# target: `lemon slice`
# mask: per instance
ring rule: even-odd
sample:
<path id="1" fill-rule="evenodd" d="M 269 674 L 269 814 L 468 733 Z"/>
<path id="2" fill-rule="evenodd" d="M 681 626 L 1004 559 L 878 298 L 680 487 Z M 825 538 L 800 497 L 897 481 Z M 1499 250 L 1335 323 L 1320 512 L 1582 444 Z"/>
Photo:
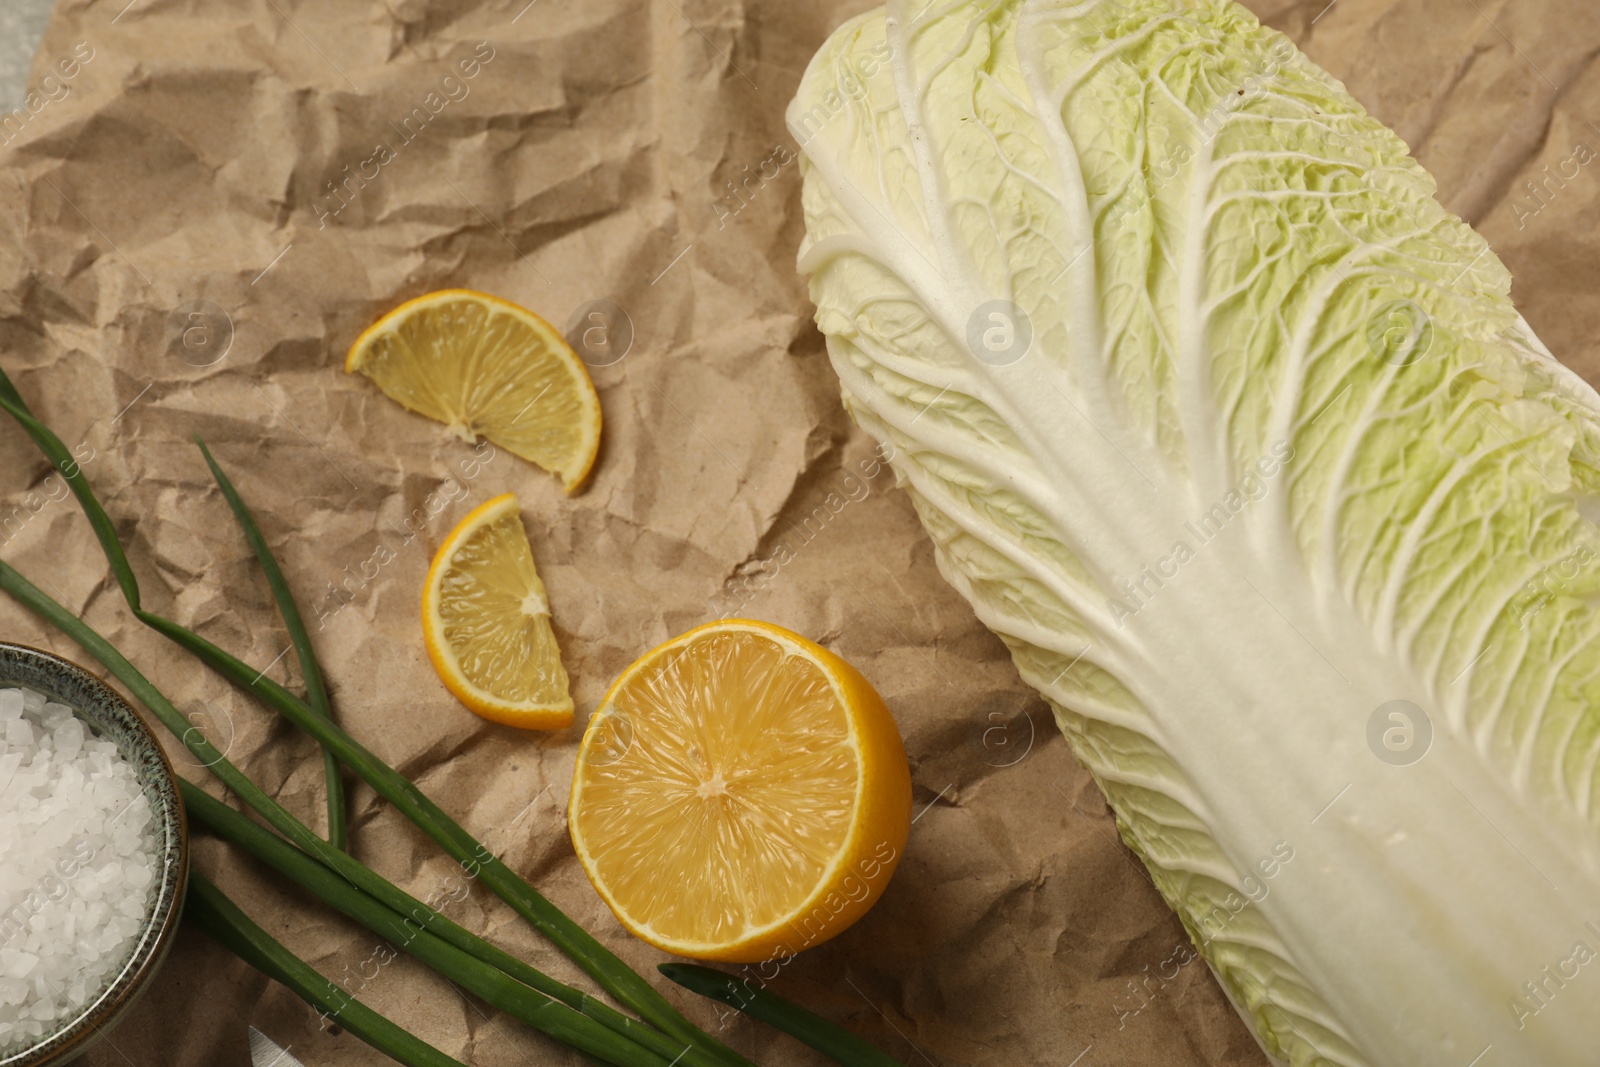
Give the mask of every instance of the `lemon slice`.
<path id="1" fill-rule="evenodd" d="M 596 889 L 625 928 L 647 942 L 683 957 L 754 963 L 793 954 L 834 937 L 864 914 L 880 896 L 904 849 L 910 823 L 911 783 L 901 737 L 883 701 L 863 677 L 836 655 L 787 630 L 760 621 L 726 620 L 699 627 L 643 655 L 619 677 L 594 713 L 581 745 L 568 810 L 575 851 Z"/>
<path id="2" fill-rule="evenodd" d="M 398 306 L 361 334 L 346 357 L 345 372 L 362 372 L 387 395 L 410 410 L 442 422 L 469 444 L 479 435 L 559 476 L 570 493 L 587 477 L 597 454 L 602 422 L 599 400 L 583 363 L 557 331 L 539 316 L 510 302 L 470 290 L 435 291 Z"/>
<path id="3" fill-rule="evenodd" d="M 506 493 L 476 508 L 451 531 L 432 560 L 421 603 L 425 647 L 442 682 L 465 706 L 482 717 L 508 725 L 533 729 L 558 729 L 571 724 L 574 710 L 552 625 L 547 595 L 537 571 L 515 496 Z"/>

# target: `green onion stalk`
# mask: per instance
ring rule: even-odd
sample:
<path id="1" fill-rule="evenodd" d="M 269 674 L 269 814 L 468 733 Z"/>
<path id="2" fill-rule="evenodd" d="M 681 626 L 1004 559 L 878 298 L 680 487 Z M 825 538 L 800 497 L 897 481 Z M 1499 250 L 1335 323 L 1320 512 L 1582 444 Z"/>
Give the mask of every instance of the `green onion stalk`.
<path id="1" fill-rule="evenodd" d="M 248 508 L 217 465 L 208 449 L 196 438 L 203 456 L 245 535 L 271 587 L 277 608 L 289 634 L 307 693 L 307 701 L 316 714 L 331 721 L 333 717 L 327 686 L 298 606 L 289 592 L 281 570 Z M 328 841 L 334 848 L 347 849 L 347 807 L 341 766 L 332 750 L 323 745 L 324 774 L 326 782 Z"/>
<path id="2" fill-rule="evenodd" d="M 767 990 L 764 983 L 759 986 L 725 972 L 693 964 L 667 963 L 658 965 L 658 970 L 669 979 L 705 997 L 719 1001 L 787 1033 L 845 1067 L 905 1067 L 902 1063 L 883 1053 L 865 1041 L 821 1017 Z"/>
<path id="3" fill-rule="evenodd" d="M 686 1062 L 689 1047 L 665 1035 L 636 1023 L 630 1038 L 608 1030 L 596 1031 L 592 1021 L 559 1001 L 534 990 L 434 934 L 405 915 L 382 904 L 288 842 L 186 781 L 181 784 L 186 809 L 196 820 L 348 916 L 491 1005 L 611 1064 L 663 1067 L 674 1062 Z"/>
<path id="4" fill-rule="evenodd" d="M 417 1067 L 466 1067 L 356 1000 L 301 961 L 259 927 L 199 872 L 191 872 L 184 914 L 210 936 L 267 976 L 275 979 L 326 1014 L 337 1015 L 345 1029 L 397 1061 Z"/>

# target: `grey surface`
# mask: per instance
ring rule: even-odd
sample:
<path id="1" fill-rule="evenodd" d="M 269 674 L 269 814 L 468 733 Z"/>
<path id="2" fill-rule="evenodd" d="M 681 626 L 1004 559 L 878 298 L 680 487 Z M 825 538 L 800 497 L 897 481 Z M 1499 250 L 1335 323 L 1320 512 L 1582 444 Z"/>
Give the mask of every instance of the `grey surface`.
<path id="1" fill-rule="evenodd" d="M 20 105 L 26 92 L 27 78 L 34 55 L 54 5 L 54 0 L 0 0 L 0 110 L 9 111 Z"/>
<path id="2" fill-rule="evenodd" d="M 300 1060 L 294 1057 L 287 1049 L 283 1048 L 263 1033 L 252 1026 L 248 1029 L 249 1044 L 253 1067 L 304 1067 Z"/>

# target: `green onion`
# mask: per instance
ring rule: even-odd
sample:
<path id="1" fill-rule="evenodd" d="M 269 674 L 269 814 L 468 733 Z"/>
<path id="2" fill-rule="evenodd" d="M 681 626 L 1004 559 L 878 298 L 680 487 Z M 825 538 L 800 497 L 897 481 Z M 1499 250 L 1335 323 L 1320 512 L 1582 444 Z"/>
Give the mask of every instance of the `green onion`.
<path id="1" fill-rule="evenodd" d="M 329 1015 L 337 1015 L 342 1026 L 361 1040 L 409 1067 L 466 1067 L 461 1062 L 437 1050 L 359 1002 L 297 958 L 252 921 L 198 871 L 192 871 L 184 913 L 204 931 L 269 977 L 277 980 L 314 1007 Z"/>
<path id="2" fill-rule="evenodd" d="M 863 1040 L 823 1018 L 771 992 L 725 972 L 691 964 L 669 963 L 658 965 L 658 970 L 671 980 L 705 997 L 719 1001 L 787 1033 L 846 1067 L 905 1067 L 900 1062 L 888 1056 Z"/>
<path id="3" fill-rule="evenodd" d="M 755 1067 L 750 1062 L 694 1026 L 647 982 L 500 861 L 407 780 L 282 686 L 187 628 L 141 608 L 137 581 L 111 521 L 60 438 L 31 413 L 6 376 L 0 370 L 0 406 L 13 417 L 60 470 L 89 519 L 129 607 L 139 619 L 187 649 L 242 688 L 253 691 L 324 746 L 518 912 L 617 999 L 659 1029 L 703 1051 L 725 1067 Z M 110 670 L 243 800 L 303 849 L 355 880 L 336 858 L 344 856 L 324 844 L 224 759 L 112 645 L 9 567 L 0 562 L 0 586 L 71 637 Z M 372 874 L 375 883 L 362 887 L 381 899 L 386 881 Z"/>
<path id="4" fill-rule="evenodd" d="M 214 478 L 243 530 L 269 585 L 280 615 L 288 631 L 306 689 L 308 702 L 314 712 L 326 719 L 333 718 L 326 684 L 301 615 L 278 564 L 247 507 L 202 440 L 196 435 L 195 440 Z M 340 764 L 330 749 L 323 747 L 327 802 L 328 842 L 342 851 L 348 847 L 345 791 Z"/>
<path id="5" fill-rule="evenodd" d="M 122 590 L 125 599 L 135 611 L 139 610 L 139 591 L 114 527 L 83 477 L 77 461 L 53 431 L 36 419 L 4 371 L 0 369 L 0 404 L 22 427 L 67 481 L 90 522 Z"/>
<path id="6" fill-rule="evenodd" d="M 633 1040 L 603 1028 L 565 1004 L 517 982 L 499 970 L 442 940 L 418 923 L 375 900 L 305 853 L 188 782 L 180 783 L 187 811 L 198 821 L 351 918 L 493 1006 L 592 1056 L 620 1067 L 662 1067 L 677 1060 L 687 1065 L 689 1047 L 635 1022 Z"/>

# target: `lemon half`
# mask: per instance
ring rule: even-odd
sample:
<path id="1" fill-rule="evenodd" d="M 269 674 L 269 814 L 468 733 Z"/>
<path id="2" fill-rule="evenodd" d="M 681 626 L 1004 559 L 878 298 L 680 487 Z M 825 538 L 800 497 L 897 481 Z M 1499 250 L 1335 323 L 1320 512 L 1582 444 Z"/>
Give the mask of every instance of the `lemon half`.
<path id="1" fill-rule="evenodd" d="M 593 716 L 582 742 L 570 798 L 569 823 L 576 854 L 602 897 L 627 930 L 661 949 L 694 958 L 751 963 L 791 954 L 834 937 L 862 916 L 881 895 L 903 853 L 910 823 L 911 783 L 901 738 L 890 713 L 872 686 L 843 659 L 797 634 L 761 621 L 725 620 L 697 628 L 647 653 L 620 675 Z"/>

